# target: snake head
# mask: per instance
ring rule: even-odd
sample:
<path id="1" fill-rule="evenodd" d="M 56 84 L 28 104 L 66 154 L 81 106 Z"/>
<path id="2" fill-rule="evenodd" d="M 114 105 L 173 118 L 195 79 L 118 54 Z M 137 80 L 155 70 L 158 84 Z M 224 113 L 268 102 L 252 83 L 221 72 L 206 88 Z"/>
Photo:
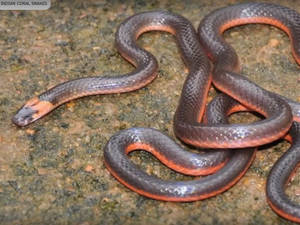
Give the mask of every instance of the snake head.
<path id="1" fill-rule="evenodd" d="M 22 126 L 20 127 L 26 126 L 31 123 L 40 118 L 48 113 L 54 109 L 53 104 L 47 101 L 41 101 L 38 97 L 34 97 L 28 101 L 20 108 L 12 119 L 12 122 L 18 126 Z"/>

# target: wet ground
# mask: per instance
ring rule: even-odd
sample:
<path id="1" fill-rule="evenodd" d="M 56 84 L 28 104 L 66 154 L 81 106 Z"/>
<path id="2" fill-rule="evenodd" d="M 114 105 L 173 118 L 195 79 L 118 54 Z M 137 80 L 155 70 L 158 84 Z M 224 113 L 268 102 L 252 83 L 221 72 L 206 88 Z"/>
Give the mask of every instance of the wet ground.
<path id="1" fill-rule="evenodd" d="M 179 13 L 188 18 L 196 27 L 205 14 L 217 8 L 243 1 L 228 0 L 224 1 L 170 1 L 162 0 L 114 1 L 64 1 L 60 3 L 53 1 L 51 9 L 47 11 L 12 11 L 0 12 L 0 190 L 0 224 L 163 224 L 167 225 L 198 224 L 293 224 L 281 218 L 271 210 L 266 201 L 265 188 L 266 178 L 273 164 L 289 146 L 288 142 L 280 141 L 263 148 L 257 155 L 256 159 L 244 177 L 229 191 L 207 200 L 190 203 L 173 203 L 156 201 L 140 196 L 126 188 L 114 179 L 105 168 L 103 161 L 103 149 L 110 136 L 122 129 L 139 126 L 156 128 L 174 138 L 172 127 L 172 120 L 186 73 L 173 37 L 167 33 L 154 32 L 144 34 L 138 43 L 157 57 L 160 67 L 158 78 L 145 88 L 132 93 L 89 97 L 71 102 L 59 108 L 43 119 L 23 129 L 18 128 L 11 123 L 11 118 L 19 107 L 28 99 L 57 84 L 67 80 L 84 76 L 116 75 L 130 71 L 134 68 L 120 56 L 114 46 L 114 35 L 118 26 L 125 18 L 138 12 L 157 9 L 164 9 Z M 285 33 L 273 27 L 262 25 L 248 25 L 232 29 L 225 34 L 226 40 L 234 46 L 240 58 L 243 74 L 267 89 L 300 101 L 300 69 L 292 58 L 289 40 Z M 186 179 L 169 170 L 147 153 L 139 152 L 132 154 L 132 159 L 148 172 L 164 179 Z M 292 199 L 300 203 L 300 177 L 299 172 L 287 190 Z M 282 1 L 271 1 L 290 7 L 300 12 L 300 0 Z M 256 120 L 254 116 L 245 113 L 234 116 L 232 120 L 237 122 Z"/>

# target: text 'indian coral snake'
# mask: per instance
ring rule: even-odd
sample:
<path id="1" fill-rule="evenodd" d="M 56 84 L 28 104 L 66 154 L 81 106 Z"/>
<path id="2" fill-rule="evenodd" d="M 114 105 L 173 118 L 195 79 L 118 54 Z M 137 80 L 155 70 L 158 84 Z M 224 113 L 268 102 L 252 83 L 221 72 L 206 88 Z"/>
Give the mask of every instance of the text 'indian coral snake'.
<path id="1" fill-rule="evenodd" d="M 120 25 L 116 35 L 116 46 L 121 55 L 136 67 L 135 71 L 115 77 L 102 76 L 81 78 L 62 83 L 31 99 L 13 116 L 13 122 L 19 126 L 25 126 L 42 117 L 63 103 L 84 96 L 127 92 L 142 88 L 153 80 L 157 74 L 158 64 L 154 56 L 137 45 L 136 40 L 144 32 L 155 30 L 171 32 L 175 37 L 183 59 L 189 72 L 184 84 L 178 107 L 174 119 L 174 130 L 177 137 L 187 144 L 203 148 L 211 148 L 204 154 L 198 154 L 185 151 L 170 138 L 156 130 L 148 128 L 134 128 L 123 130 L 111 137 L 105 148 L 104 156 L 106 165 L 111 174 L 127 187 L 140 194 L 155 199 L 169 201 L 193 201 L 207 198 L 227 190 L 239 180 L 249 167 L 255 156 L 255 147 L 286 137 L 292 144 L 290 148 L 274 165 L 267 181 L 267 199 L 274 211 L 292 221 L 300 222 L 300 206 L 289 200 L 284 192 L 284 188 L 300 160 L 300 104 L 264 89 L 239 74 L 238 58 L 233 48 L 222 38 L 222 33 L 229 28 L 243 24 L 256 23 L 270 24 L 284 30 L 291 39 L 293 56 L 300 65 L 300 16 L 296 11 L 279 5 L 264 3 L 245 3 L 231 6 L 213 11 L 201 21 L 197 33 L 189 21 L 179 15 L 165 11 L 154 11 L 141 13 L 131 16 Z M 140 149 L 145 150 L 151 153 L 167 166 L 179 172 L 190 175 L 209 175 L 204 178 L 187 181 L 166 181 L 145 173 L 129 160 L 128 153 Z M 250 124 L 228 124 L 227 118 L 230 113 L 246 110 L 258 112 L 266 119 Z M 206 98 L 212 82 L 222 93 L 212 100 L 206 109 Z M 214 62 L 212 70 L 209 58 Z"/>

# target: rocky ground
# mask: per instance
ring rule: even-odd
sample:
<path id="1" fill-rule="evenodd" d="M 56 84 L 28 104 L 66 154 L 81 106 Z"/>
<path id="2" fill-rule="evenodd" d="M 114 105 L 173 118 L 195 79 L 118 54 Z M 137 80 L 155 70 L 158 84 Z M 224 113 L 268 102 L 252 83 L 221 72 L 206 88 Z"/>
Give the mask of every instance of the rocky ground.
<path id="1" fill-rule="evenodd" d="M 145 34 L 139 39 L 138 43 L 156 56 L 160 66 L 158 78 L 148 86 L 132 93 L 89 97 L 71 102 L 59 108 L 43 119 L 25 128 L 21 129 L 11 123 L 11 118 L 19 107 L 28 99 L 57 84 L 70 79 L 86 76 L 107 75 L 116 75 L 131 71 L 133 67 L 120 56 L 114 46 L 114 35 L 119 24 L 129 16 L 139 12 L 158 9 L 164 9 L 179 13 L 189 19 L 196 27 L 205 15 L 214 9 L 244 1 L 240 0 L 210 1 L 199 0 L 189 1 L 154 0 L 122 1 L 76 1 L 52 1 L 52 9 L 45 11 L 0 11 L 0 177 L 0 224 L 158 224 L 171 225 L 194 224 L 292 224 L 274 213 L 266 202 L 265 185 L 267 176 L 273 164 L 290 145 L 283 140 L 261 148 L 253 164 L 244 177 L 229 191 L 207 200 L 190 203 L 173 203 L 156 201 L 141 196 L 124 187 L 109 174 L 103 163 L 103 148 L 110 137 L 119 130 L 136 126 L 155 128 L 173 137 L 172 121 L 184 80 L 187 74 L 172 35 L 165 33 L 153 32 Z M 225 33 L 225 38 L 236 50 L 240 58 L 242 73 L 265 88 L 300 102 L 300 71 L 291 54 L 289 39 L 283 31 L 264 25 L 248 25 L 231 29 Z M 165 179 L 189 179 L 166 168 L 148 153 L 136 152 L 131 154 L 131 158 L 147 172 Z M 286 191 L 292 199 L 300 203 L 300 177 L 299 172 Z M 236 122 L 257 120 L 249 112 L 232 116 L 232 121 Z M 300 0 L 288 1 L 269 1 L 290 7 L 300 12 Z"/>

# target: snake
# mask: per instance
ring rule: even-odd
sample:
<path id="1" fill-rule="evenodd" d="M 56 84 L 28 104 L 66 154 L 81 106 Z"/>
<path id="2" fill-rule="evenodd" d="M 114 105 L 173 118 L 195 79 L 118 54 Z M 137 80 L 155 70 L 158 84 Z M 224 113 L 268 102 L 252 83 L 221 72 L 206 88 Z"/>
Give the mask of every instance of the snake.
<path id="1" fill-rule="evenodd" d="M 113 176 L 123 184 L 132 190 L 147 197 L 167 201 L 195 201 L 214 196 L 228 189 L 236 183 L 248 169 L 255 157 L 256 148 L 284 137 L 292 141 L 292 146 L 275 165 L 268 179 L 267 190 L 268 201 L 275 212 L 288 219 L 300 222 L 300 209 L 298 205 L 290 201 L 283 192 L 284 185 L 288 182 L 299 161 L 299 136 L 300 108 L 299 103 L 264 89 L 240 74 L 238 57 L 234 50 L 222 37 L 224 31 L 235 26 L 252 23 L 264 23 L 278 27 L 287 33 L 292 43 L 292 52 L 296 62 L 300 65 L 300 16 L 296 11 L 279 5 L 264 3 L 245 3 L 231 6 L 213 11 L 202 20 L 197 31 L 187 19 L 177 14 L 162 10 L 138 13 L 128 18 L 121 23 L 116 33 L 115 44 L 118 52 L 136 68 L 131 72 L 116 76 L 84 77 L 62 83 L 29 100 L 20 108 L 12 119 L 13 123 L 22 128 L 43 117 L 56 108 L 68 101 L 90 95 L 122 93 L 137 90 L 152 82 L 158 74 L 158 62 L 152 54 L 137 45 L 137 40 L 143 33 L 155 30 L 168 32 L 173 34 L 188 72 L 174 117 L 174 134 L 184 143 L 200 148 L 210 148 L 203 154 L 188 152 L 166 135 L 154 129 L 137 127 L 123 130 L 112 136 L 106 145 L 104 151 L 104 163 Z M 145 173 L 129 159 L 128 154 L 136 150 L 148 151 L 173 170 L 192 176 L 208 175 L 204 178 L 187 181 L 167 181 Z M 249 124 L 228 124 L 228 116 L 237 111 L 254 111 L 264 116 L 262 120 Z M 222 92 L 206 106 L 208 93 L 212 85 Z M 293 157 L 294 163 L 290 165 L 285 161 Z M 276 182 L 279 176 L 281 182 Z"/>
<path id="2" fill-rule="evenodd" d="M 237 54 L 234 50 L 224 39 L 221 34 L 226 30 L 232 27 L 245 24 L 256 23 L 268 24 L 276 27 L 284 31 L 290 38 L 292 45 L 292 53 L 296 62 L 300 65 L 300 15 L 294 10 L 279 5 L 267 3 L 246 3 L 244 4 L 239 4 L 213 11 L 202 20 L 198 28 L 198 33 L 200 38 L 200 42 L 210 58 L 214 62 L 213 81 L 214 85 L 220 90 L 226 93 L 251 109 L 264 115 L 264 113 L 258 108 L 252 108 L 247 103 L 249 98 L 256 98 L 260 95 L 259 90 L 248 95 L 247 91 L 248 83 L 236 83 L 240 77 L 238 73 L 239 63 Z M 280 158 L 275 164 L 268 177 L 266 186 L 267 200 L 272 209 L 281 216 L 292 221 L 300 223 L 300 205 L 290 200 L 284 191 L 284 189 L 299 165 L 300 161 L 300 108 L 298 103 L 278 94 L 271 93 L 286 101 L 291 107 L 294 121 L 287 139 L 292 142 L 292 146 Z M 243 99 L 237 98 L 238 94 L 245 97 Z M 236 88 L 232 87 L 236 84 Z"/>

